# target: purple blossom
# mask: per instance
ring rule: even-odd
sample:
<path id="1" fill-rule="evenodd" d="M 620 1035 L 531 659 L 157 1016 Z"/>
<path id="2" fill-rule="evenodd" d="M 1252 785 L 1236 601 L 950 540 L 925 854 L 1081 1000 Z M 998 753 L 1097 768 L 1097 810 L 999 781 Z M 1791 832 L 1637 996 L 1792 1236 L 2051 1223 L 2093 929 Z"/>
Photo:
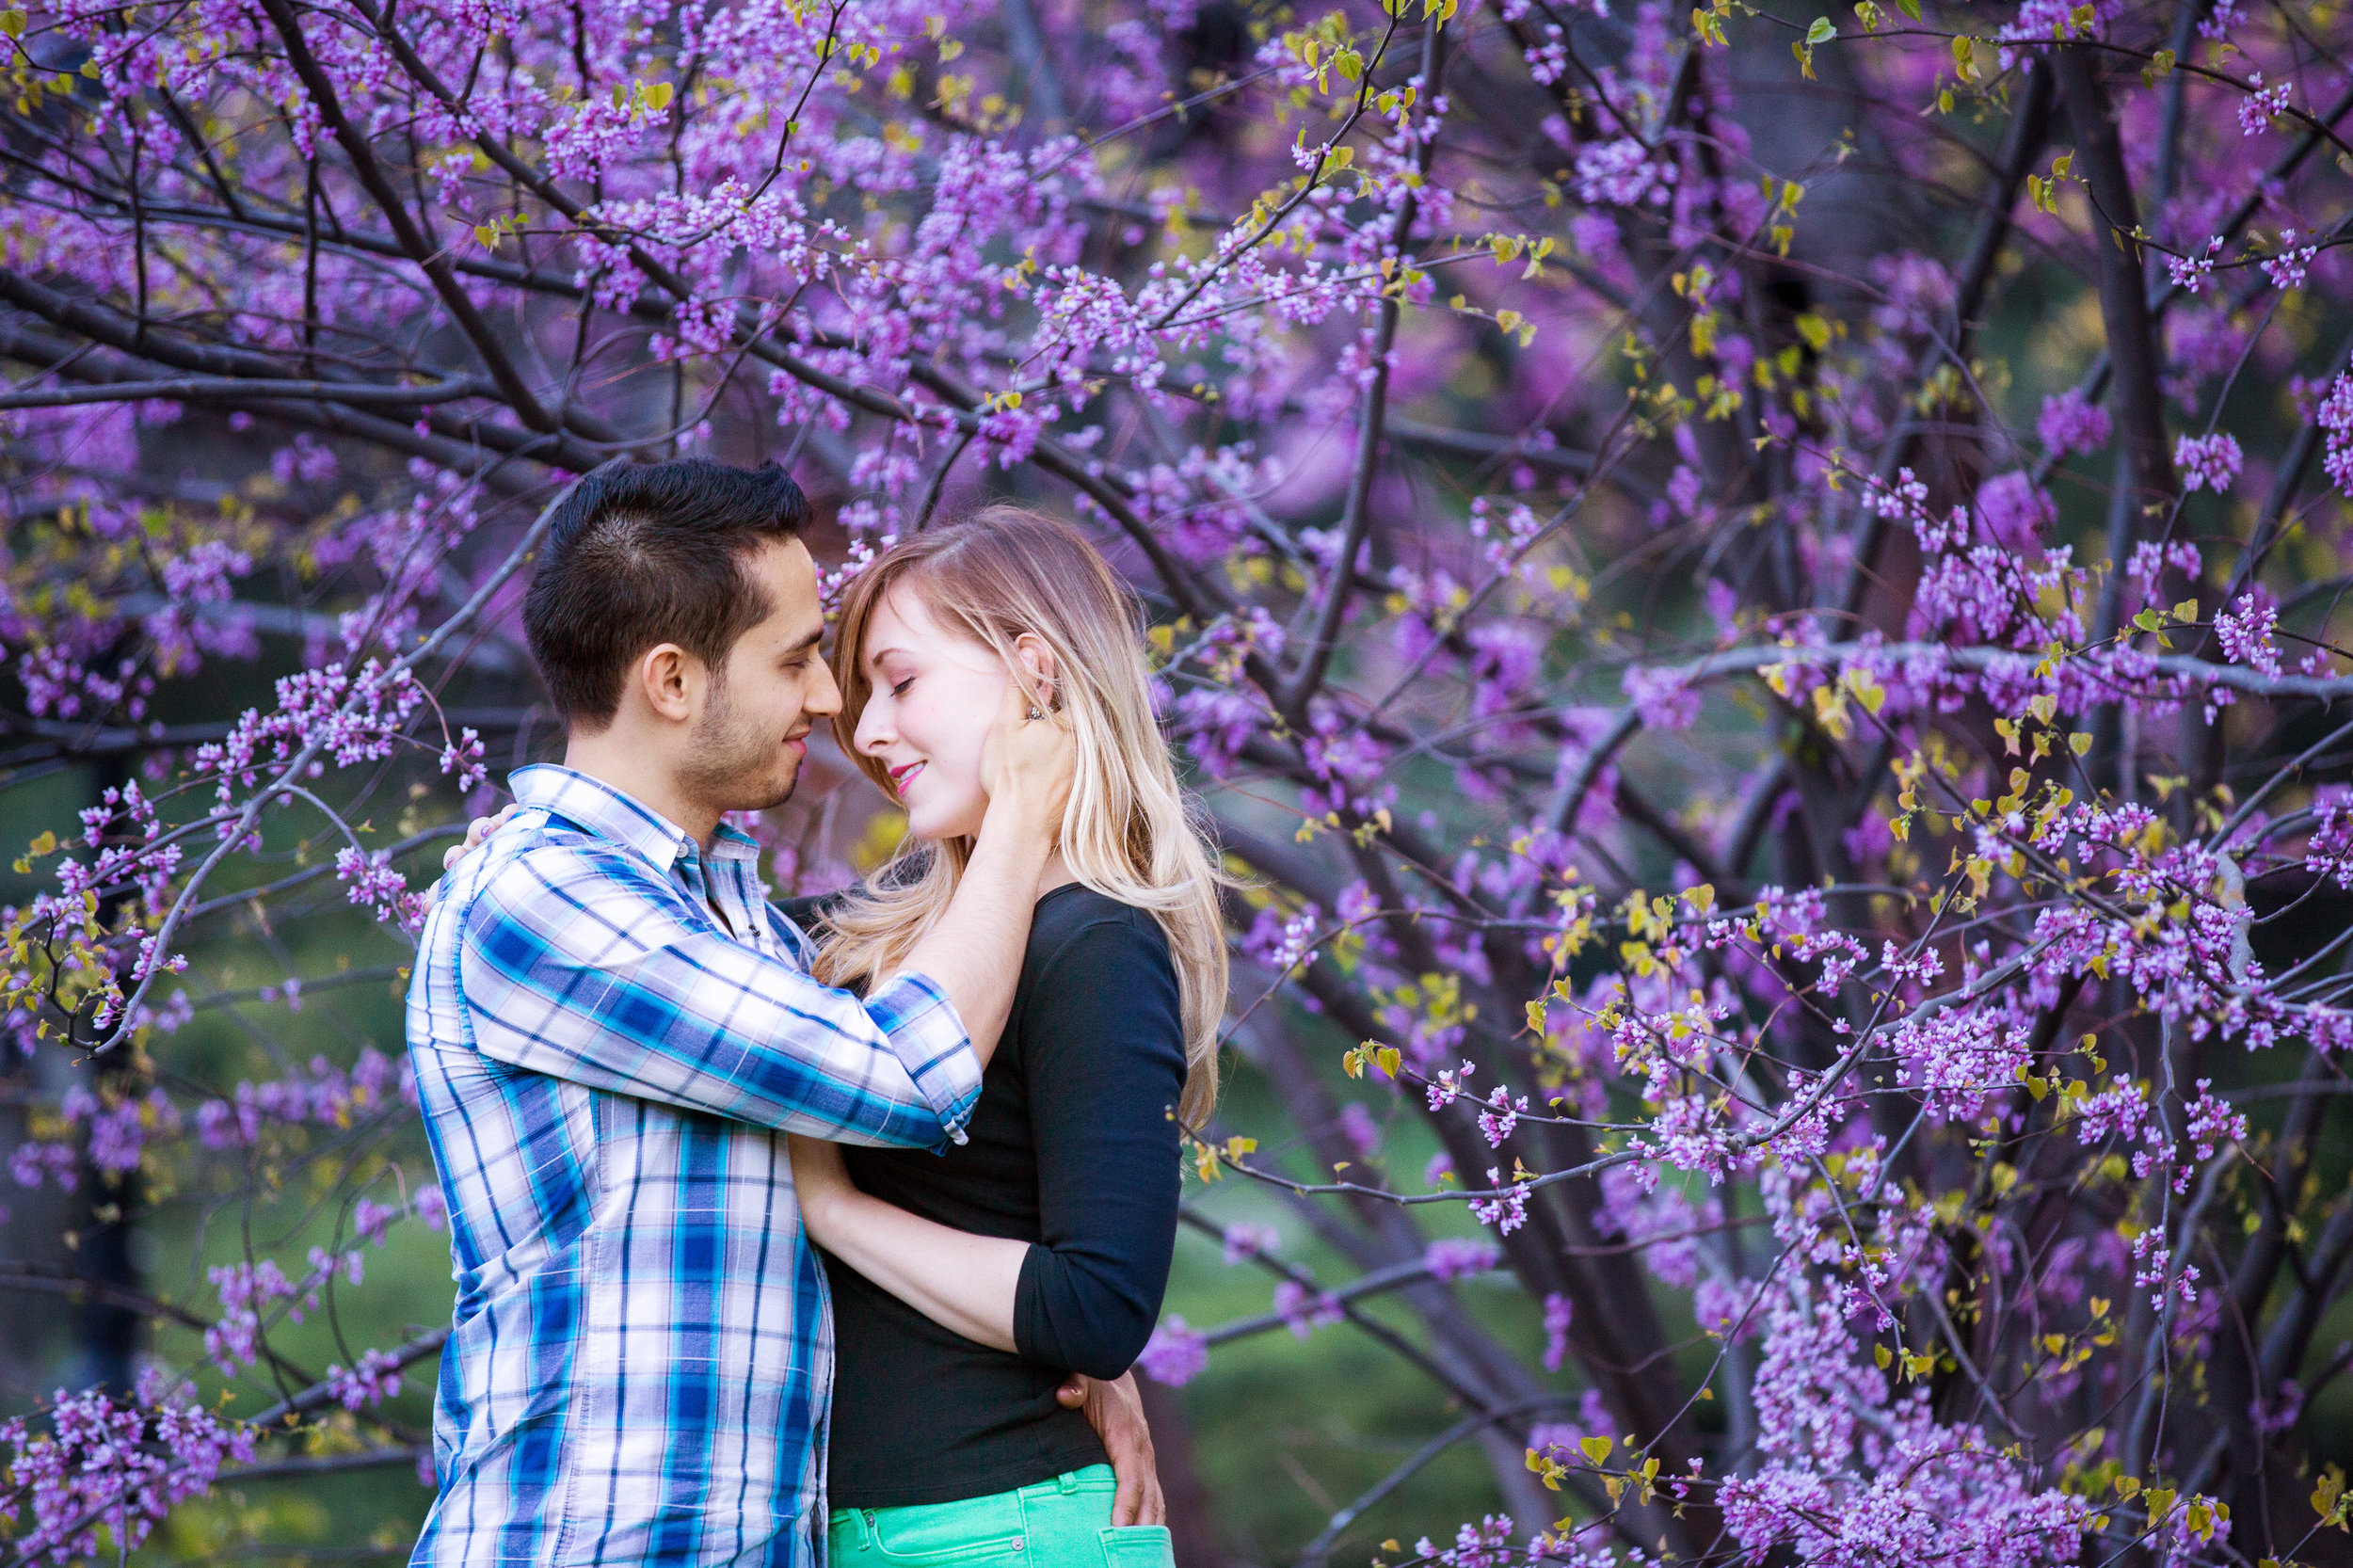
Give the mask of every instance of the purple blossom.
<path id="1" fill-rule="evenodd" d="M 2262 269 L 2274 287 L 2283 292 L 2298 289 L 2304 286 L 2308 267 L 2319 251 L 2319 247 L 2309 245 L 2297 249 L 2295 244 L 2298 232 L 2292 227 L 2281 231 L 2279 254 L 2261 263 Z"/>
<path id="2" fill-rule="evenodd" d="M 2173 459 L 2189 491 L 2209 488 L 2219 493 L 2230 489 L 2242 467 L 2243 457 L 2238 441 L 2226 432 L 2201 438 L 2185 435 L 2178 439 Z"/>
<path id="3" fill-rule="evenodd" d="M 1417 1557 L 1427 1560 L 1436 1568 L 1508 1568 L 1514 1524 L 1509 1515 L 1483 1515 L 1477 1524 L 1465 1523 L 1458 1527 L 1451 1546 L 1440 1547 L 1425 1536 L 1417 1542 L 1414 1550 Z"/>
<path id="4" fill-rule="evenodd" d="M 1223 1261 L 1229 1267 L 1261 1256 L 1273 1256 L 1280 1247 L 1281 1236 L 1273 1226 L 1264 1224 L 1237 1224 L 1226 1226 L 1223 1238 Z"/>
<path id="5" fill-rule="evenodd" d="M 1497 1085 L 1484 1102 L 1487 1108 L 1478 1113 L 1477 1122 L 1480 1131 L 1492 1147 L 1499 1148 L 1514 1130 L 1518 1115 L 1527 1112 L 1529 1103 L 1527 1096 L 1512 1096 L 1505 1086 Z"/>
<path id="6" fill-rule="evenodd" d="M 1382 1143 L 1382 1128 L 1370 1111 L 1360 1102 L 1352 1100 L 1342 1105 L 1339 1114 L 1340 1129 L 1359 1160 L 1369 1160 L 1378 1157 Z"/>
<path id="7" fill-rule="evenodd" d="M 10 1155 L 10 1176 L 21 1188 L 39 1189 L 46 1179 L 55 1181 L 62 1192 L 72 1192 L 78 1188 L 78 1157 L 72 1145 L 61 1143 L 28 1142 L 19 1144 Z"/>
<path id="8" fill-rule="evenodd" d="M 488 770 L 484 760 L 484 745 L 476 730 L 471 728 L 463 728 L 458 738 L 445 748 L 440 760 L 440 771 L 445 775 L 455 774 L 456 786 L 460 791 L 471 791 L 487 781 Z"/>
<path id="9" fill-rule="evenodd" d="M 2219 253 L 2224 243 L 2221 236 L 2217 235 L 2211 238 L 2203 254 L 2170 256 L 2166 261 L 2171 283 L 2194 296 L 2200 293 L 2214 270 L 2214 257 Z"/>
<path id="10" fill-rule="evenodd" d="M 2057 521 L 2057 504 L 2022 471 L 1990 478 L 1979 489 L 1976 504 L 1995 542 L 2012 551 L 2029 551 L 2038 548 L 2039 535 Z"/>
<path id="11" fill-rule="evenodd" d="M 48 1432 L 36 1433 L 23 1417 L 0 1425 L 0 1443 L 10 1450 L 6 1474 L 29 1498 L 30 1515 L 19 1525 L 14 1546 L 30 1560 L 47 1556 L 58 1563 L 100 1555 L 100 1528 L 109 1530 L 119 1551 L 136 1550 L 175 1505 L 206 1495 L 225 1464 L 252 1461 L 256 1439 L 251 1430 L 224 1423 L 197 1403 L 119 1403 L 93 1390 L 69 1396 L 61 1390 L 48 1413 Z M 2 1516 L 14 1517 L 17 1505 L 12 1500 Z"/>
<path id="12" fill-rule="evenodd" d="M 1250 933 L 1241 940 L 1241 953 L 1282 973 L 1315 963 L 1318 953 L 1313 944 L 1321 925 L 1321 912 L 1311 903 L 1289 916 L 1273 906 L 1261 910 Z"/>
<path id="13" fill-rule="evenodd" d="M 1673 179 L 1673 167 L 1655 164 L 1641 143 L 1628 136 L 1612 141 L 1589 145 L 1577 156 L 1575 174 L 1578 200 L 1592 205 L 1632 206 L 1648 200 L 1655 202 L 1664 198 L 1665 183 Z"/>
<path id="14" fill-rule="evenodd" d="M 1287 1280 L 1276 1284 L 1273 1293 L 1273 1311 L 1283 1319 L 1295 1338 L 1305 1340 L 1318 1328 L 1334 1325 L 1343 1320 L 1345 1316 L 1337 1298 L 1328 1291 L 1315 1291 L 1295 1281 Z"/>
<path id="15" fill-rule="evenodd" d="M 360 1356 L 358 1368 L 348 1370 L 338 1364 L 328 1367 L 325 1379 L 330 1396 L 350 1412 L 358 1412 L 398 1395 L 403 1381 L 394 1357 L 383 1351 L 369 1350 Z"/>
<path id="16" fill-rule="evenodd" d="M 337 852 L 335 867 L 338 879 L 347 884 L 350 903 L 373 908 L 378 919 L 396 921 L 404 929 L 413 931 L 422 928 L 425 905 L 425 896 L 411 891 L 402 874 L 392 868 L 390 851 L 365 852 L 348 845 Z"/>
<path id="17" fill-rule="evenodd" d="M 2281 654 L 2273 636 L 2278 617 L 2277 605 L 2252 591 L 2242 595 L 2230 610 L 2216 614 L 2214 626 L 2225 655 L 2233 661 L 2247 664 L 2269 676 L 2281 674 Z"/>
<path id="18" fill-rule="evenodd" d="M 2249 1416 L 2259 1431 L 2266 1435 L 2275 1435 L 2292 1430 L 2302 1414 L 2305 1399 L 2303 1390 L 2296 1379 L 2283 1379 L 2275 1394 L 2268 1401 L 2260 1398 L 2250 1404 Z"/>
<path id="19" fill-rule="evenodd" d="M 1633 666 L 1626 670 L 1622 682 L 1626 696 L 1644 723 L 1655 729 L 1678 730 L 1689 728 L 1699 718 L 1700 694 L 1676 671 Z"/>
<path id="20" fill-rule="evenodd" d="M 1163 1319 L 1138 1357 L 1137 1368 L 1155 1382 L 1170 1386 L 1181 1386 L 1199 1374 L 1207 1365 L 1207 1336 L 1191 1329 L 1181 1316 L 1172 1315 Z"/>
<path id="21" fill-rule="evenodd" d="M 1559 1292 L 1551 1292 L 1545 1297 L 1543 1324 L 1545 1336 L 1545 1346 L 1542 1363 L 1547 1372 L 1559 1372 L 1565 1358 L 1568 1347 L 1568 1334 L 1573 1316 L 1570 1299 Z"/>
<path id="22" fill-rule="evenodd" d="M 1424 1252 L 1423 1265 L 1438 1279 L 1449 1281 L 1490 1271 L 1498 1266 L 1502 1256 L 1499 1247 L 1484 1240 L 1447 1238 L 1431 1242 Z"/>
<path id="23" fill-rule="evenodd" d="M 2228 1102 L 2210 1094 L 2212 1080 L 2201 1079 L 2196 1081 L 2197 1095 L 2186 1109 L 2186 1135 L 2200 1160 L 2211 1159 L 2220 1144 L 2242 1142 L 2249 1136 L 2249 1123 L 2245 1114 L 2234 1112 Z"/>
<path id="24" fill-rule="evenodd" d="M 2302 865 L 2315 875 L 2330 878 L 2341 888 L 2353 888 L 2353 797 L 2341 792 L 2315 802 L 2315 823 L 2308 840 Z"/>
<path id="25" fill-rule="evenodd" d="M 2348 497 L 2353 497 L 2353 374 L 2340 374 L 2331 384 L 2326 397 L 2317 406 L 2313 418 L 2326 434 L 2324 467 L 2331 481 Z"/>
<path id="26" fill-rule="evenodd" d="M 1481 1224 L 1495 1225 L 1500 1234 L 1507 1236 L 1526 1223 L 1529 1190 L 1525 1184 L 1505 1188 L 1499 1169 L 1489 1168 L 1487 1175 L 1489 1185 L 1497 1190 L 1494 1197 L 1470 1199 L 1468 1206 L 1470 1214 Z"/>
<path id="27" fill-rule="evenodd" d="M 2271 122 L 2285 112 L 2291 84 L 2283 81 L 2265 88 L 2261 71 L 2250 72 L 2248 94 L 2237 106 L 2237 118 L 2243 136 L 2253 136 L 2269 128 Z"/>
<path id="28" fill-rule="evenodd" d="M 2105 408 L 2088 401 L 2079 389 L 2071 388 L 2062 392 L 2044 397 L 2036 431 L 2045 449 L 2056 457 L 2095 451 L 2108 442 L 2112 428 L 2110 416 Z"/>
<path id="29" fill-rule="evenodd" d="M 1459 1068 L 1440 1070 L 1432 1075 L 1425 1088 L 1427 1109 L 1434 1112 L 1453 1103 L 1458 1097 L 1468 1092 L 1466 1080 L 1477 1069 L 1476 1063 L 1466 1059 L 1461 1063 Z"/>

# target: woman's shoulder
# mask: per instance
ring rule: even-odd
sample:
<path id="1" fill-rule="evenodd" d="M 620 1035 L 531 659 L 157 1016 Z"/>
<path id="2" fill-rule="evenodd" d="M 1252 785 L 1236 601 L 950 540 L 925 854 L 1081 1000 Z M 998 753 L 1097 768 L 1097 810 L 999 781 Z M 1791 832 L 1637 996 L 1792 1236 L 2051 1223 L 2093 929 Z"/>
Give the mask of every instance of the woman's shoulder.
<path id="1" fill-rule="evenodd" d="M 1075 881 L 1049 890 L 1035 905 L 1027 953 L 1033 964 L 1050 965 L 1083 956 L 1112 956 L 1123 952 L 1167 961 L 1169 950 L 1166 936 L 1157 917 L 1151 911 L 1127 904 Z"/>
<path id="2" fill-rule="evenodd" d="M 1022 1056 L 1035 1064 L 1048 1060 L 1066 1062 L 1074 1050 L 1092 1062 L 1111 1056 L 1152 1061 L 1182 1077 L 1184 1066 L 1181 991 L 1167 936 L 1154 913 L 1075 884 L 1051 890 L 1036 906 L 1016 1008 Z"/>
<path id="3" fill-rule="evenodd" d="M 853 895 L 853 890 L 847 888 L 822 893 L 778 900 L 775 906 L 804 933 L 813 938 L 821 936 L 829 926 L 835 914 L 847 904 Z"/>

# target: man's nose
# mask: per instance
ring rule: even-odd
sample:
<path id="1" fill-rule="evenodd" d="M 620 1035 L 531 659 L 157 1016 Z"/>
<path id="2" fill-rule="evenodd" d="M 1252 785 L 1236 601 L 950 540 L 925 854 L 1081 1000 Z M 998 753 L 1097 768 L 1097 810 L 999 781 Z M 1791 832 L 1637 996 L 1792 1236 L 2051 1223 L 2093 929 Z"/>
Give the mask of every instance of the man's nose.
<path id="1" fill-rule="evenodd" d="M 804 694 L 804 712 L 813 717 L 827 718 L 840 712 L 842 707 L 841 693 L 829 666 L 822 661 L 815 664 L 813 676 Z"/>

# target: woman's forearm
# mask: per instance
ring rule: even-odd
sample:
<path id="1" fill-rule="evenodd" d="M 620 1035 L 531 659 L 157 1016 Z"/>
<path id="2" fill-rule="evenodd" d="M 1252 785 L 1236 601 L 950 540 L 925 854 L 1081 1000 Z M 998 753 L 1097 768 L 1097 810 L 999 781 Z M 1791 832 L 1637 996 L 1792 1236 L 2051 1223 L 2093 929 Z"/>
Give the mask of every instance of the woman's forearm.
<path id="1" fill-rule="evenodd" d="M 812 1235 L 826 1250 L 873 1284 L 954 1334 L 1000 1351 L 1015 1352 L 1014 1319 L 1017 1287 L 1029 1243 L 1015 1240 L 976 1236 L 928 1221 L 876 1198 L 853 1191 L 830 1200 L 821 1223 L 811 1224 Z"/>

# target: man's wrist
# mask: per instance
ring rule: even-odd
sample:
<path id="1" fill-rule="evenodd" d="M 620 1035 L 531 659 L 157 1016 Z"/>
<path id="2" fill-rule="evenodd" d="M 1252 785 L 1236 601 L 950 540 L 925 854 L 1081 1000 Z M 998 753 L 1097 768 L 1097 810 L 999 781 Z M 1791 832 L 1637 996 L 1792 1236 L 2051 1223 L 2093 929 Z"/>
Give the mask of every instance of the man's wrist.
<path id="1" fill-rule="evenodd" d="M 1026 864 L 1031 871 L 1042 870 L 1054 846 L 1056 832 L 1054 825 L 1032 822 L 1030 813 L 1017 804 L 993 802 L 984 812 L 981 833 L 975 846 L 975 857 L 985 852 L 1008 858 L 1017 870 Z"/>

